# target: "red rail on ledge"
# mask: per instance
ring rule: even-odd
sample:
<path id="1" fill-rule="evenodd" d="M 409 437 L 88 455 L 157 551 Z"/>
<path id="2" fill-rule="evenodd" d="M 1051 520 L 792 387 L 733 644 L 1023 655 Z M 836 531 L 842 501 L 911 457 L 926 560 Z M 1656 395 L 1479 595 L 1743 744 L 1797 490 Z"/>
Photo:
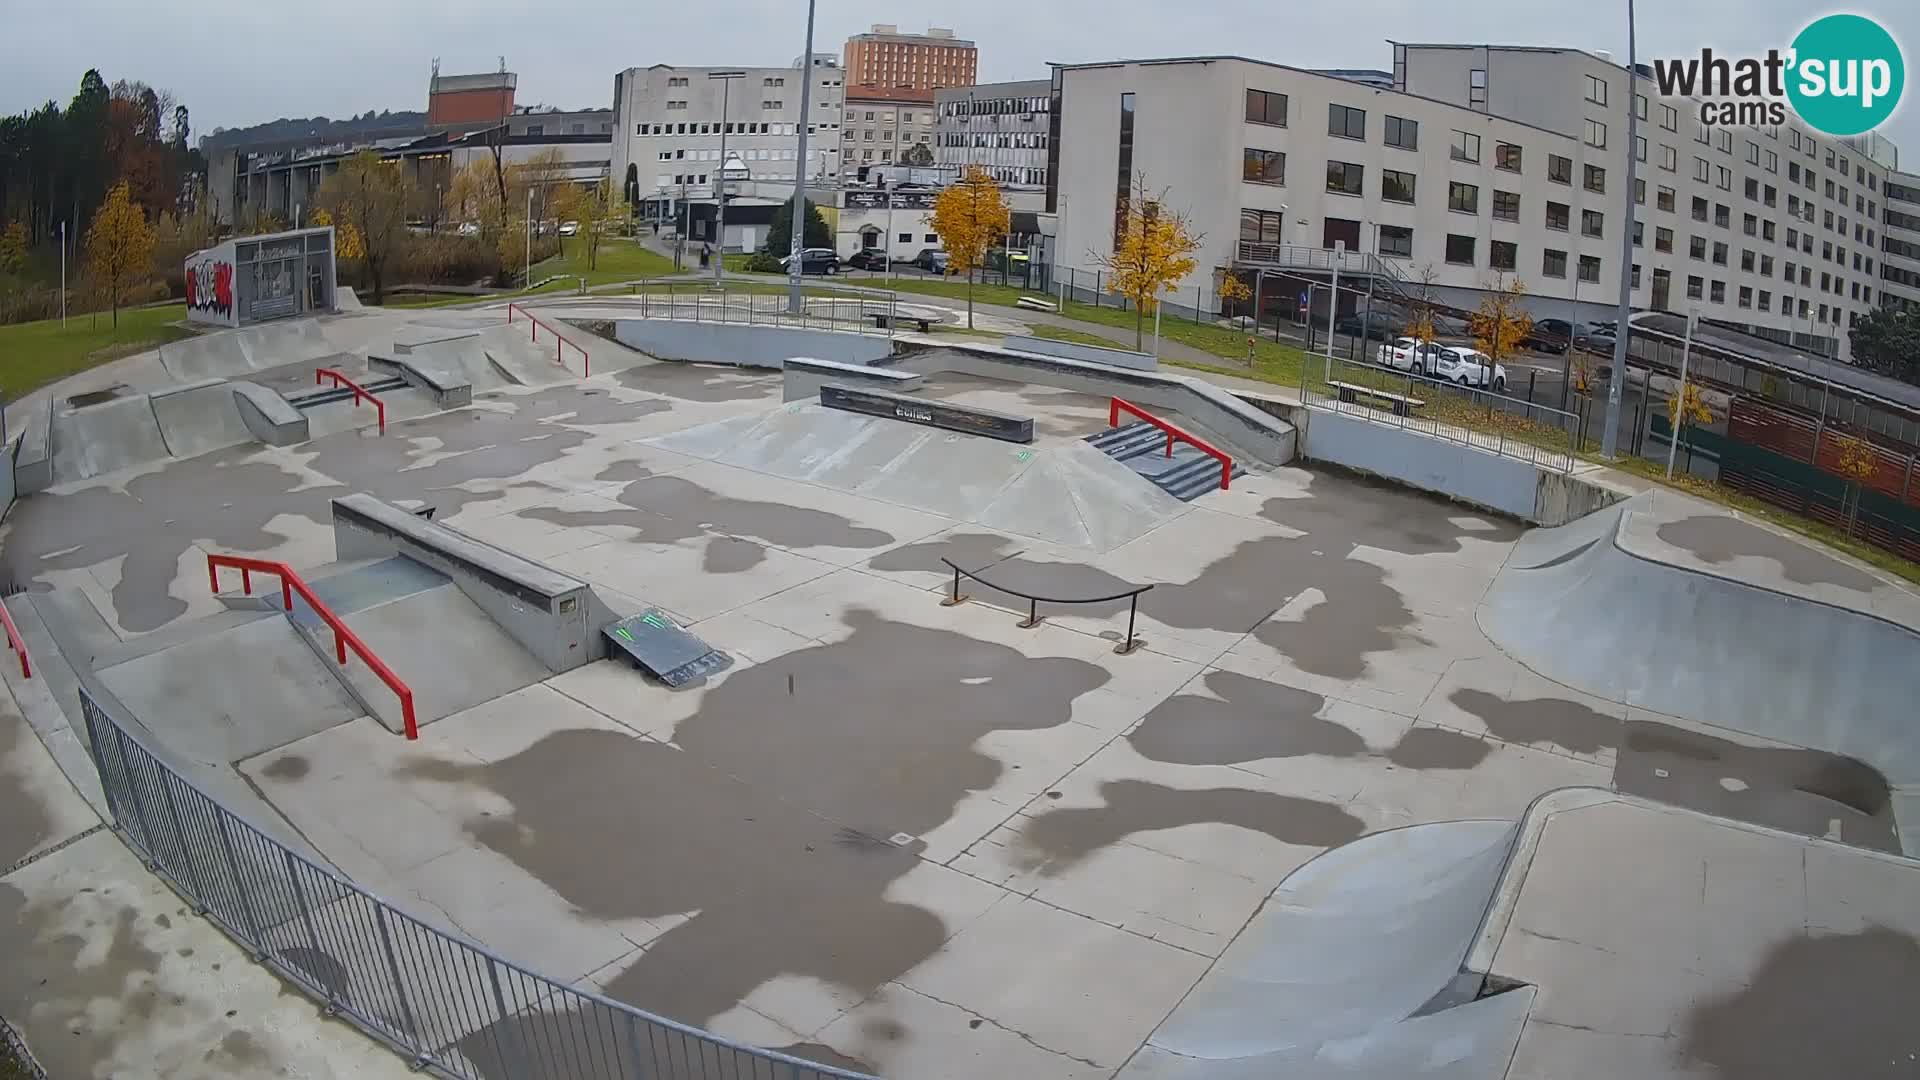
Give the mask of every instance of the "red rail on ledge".
<path id="1" fill-rule="evenodd" d="M 555 363 L 565 368 L 564 353 L 566 348 L 571 347 L 582 357 L 582 378 L 590 377 L 590 359 L 586 350 L 560 333 L 550 324 L 533 315 L 528 309 L 516 303 L 509 303 L 507 308 L 508 324 L 512 325 L 516 310 L 532 324 L 531 340 L 537 344 L 539 330 L 544 326 L 557 342 Z"/>
<path id="2" fill-rule="evenodd" d="M 379 432 L 384 435 L 385 421 L 384 403 L 376 396 L 348 378 L 345 374 L 335 369 L 327 368 L 316 369 L 316 385 L 324 383 L 328 378 L 332 379 L 336 387 L 343 386 L 353 391 L 356 409 L 362 399 L 372 402 L 377 409 Z"/>
<path id="3" fill-rule="evenodd" d="M 25 643 L 3 602 L 0 602 L 0 623 L 4 623 L 4 630 L 9 645 L 18 655 L 23 678 L 32 678 L 30 657 Z"/>
<path id="4" fill-rule="evenodd" d="M 297 592 L 334 632 L 337 662 L 344 667 L 349 649 L 360 657 L 368 666 L 397 696 L 401 705 L 406 738 L 413 741 L 419 737 L 411 689 L 349 628 L 321 601 L 291 567 L 283 563 L 210 553 L 208 559 L 210 585 L 215 593 L 219 592 L 218 567 L 229 567 L 241 570 L 243 591 L 251 596 L 251 575 L 255 572 L 269 573 L 280 577 L 284 608 L 290 613 L 293 607 L 293 594 Z"/>
<path id="5" fill-rule="evenodd" d="M 1120 413 L 1124 411 L 1165 432 L 1167 436 L 1166 455 L 1171 457 L 1175 440 L 1186 442 L 1221 462 L 1222 470 L 1220 487 L 1223 491 L 1230 488 L 1232 462 L 1229 456 L 1206 442 L 1148 413 L 1131 403 L 1114 396 L 1110 401 L 1110 427 L 1118 426 Z"/>

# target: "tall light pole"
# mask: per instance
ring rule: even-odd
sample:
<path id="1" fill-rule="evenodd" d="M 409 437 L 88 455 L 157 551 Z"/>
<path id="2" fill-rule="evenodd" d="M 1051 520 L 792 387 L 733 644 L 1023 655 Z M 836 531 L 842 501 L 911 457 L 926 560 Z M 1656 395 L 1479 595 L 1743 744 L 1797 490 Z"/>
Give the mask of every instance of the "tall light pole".
<path id="1" fill-rule="evenodd" d="M 727 120 L 729 107 L 731 82 L 743 78 L 746 74 L 744 70 L 709 71 L 708 79 L 723 82 L 723 100 L 720 131 L 719 166 L 716 172 L 714 185 L 717 207 L 713 267 L 716 287 L 721 283 L 724 261 L 727 153 Z"/>
<path id="2" fill-rule="evenodd" d="M 527 193 L 527 209 L 524 223 L 525 237 L 525 276 L 523 280 L 523 290 L 532 288 L 531 271 L 531 250 L 533 187 L 530 182 Z"/>
<path id="3" fill-rule="evenodd" d="M 816 0 L 808 0 L 805 47 L 802 57 L 802 83 L 795 183 L 791 218 L 790 245 L 790 274 L 789 313 L 800 314 L 803 310 L 803 261 L 801 257 L 805 222 L 808 125 L 810 118 L 811 86 L 815 76 L 812 67 Z"/>
<path id="4" fill-rule="evenodd" d="M 1637 63 L 1634 0 L 1627 0 L 1629 42 L 1628 55 L 1627 139 L 1625 144 L 1627 167 L 1622 203 L 1623 208 L 1620 251 L 1619 286 L 1615 342 L 1601 455 L 1611 460 L 1616 454 L 1630 332 L 1632 265 L 1633 254 L 1632 237 L 1635 212 L 1634 192 L 1637 176 Z"/>

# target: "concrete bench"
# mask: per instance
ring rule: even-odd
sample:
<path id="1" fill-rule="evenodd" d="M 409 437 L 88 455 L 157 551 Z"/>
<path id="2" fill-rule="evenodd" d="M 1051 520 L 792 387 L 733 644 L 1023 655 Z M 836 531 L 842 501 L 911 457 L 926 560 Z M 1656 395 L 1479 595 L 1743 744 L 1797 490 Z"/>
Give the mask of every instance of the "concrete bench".
<path id="1" fill-rule="evenodd" d="M 1346 403 L 1356 403 L 1361 397 L 1387 402 L 1396 416 L 1408 416 L 1413 409 L 1424 407 L 1426 401 L 1407 396 L 1362 385 L 1330 380 L 1327 385 L 1335 389 L 1339 401 Z"/>
<path id="2" fill-rule="evenodd" d="M 877 328 L 885 328 L 894 323 L 907 323 L 916 325 L 921 332 L 930 333 L 934 318 L 907 313 L 867 312 L 865 318 L 873 321 Z"/>
<path id="3" fill-rule="evenodd" d="M 1016 301 L 1017 307 L 1046 312 L 1058 312 L 1058 306 L 1055 302 L 1032 296 L 1021 296 Z"/>

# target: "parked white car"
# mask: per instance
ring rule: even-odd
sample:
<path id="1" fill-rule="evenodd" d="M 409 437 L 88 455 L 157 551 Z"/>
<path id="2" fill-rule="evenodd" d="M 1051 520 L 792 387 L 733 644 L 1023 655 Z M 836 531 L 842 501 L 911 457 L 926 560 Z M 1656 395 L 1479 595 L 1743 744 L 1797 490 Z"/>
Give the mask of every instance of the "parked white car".
<path id="1" fill-rule="evenodd" d="M 1382 344 L 1376 352 L 1376 362 L 1382 365 L 1423 375 L 1435 369 L 1439 354 L 1448 347 L 1434 343 L 1422 344 L 1418 339 L 1402 336 Z"/>
<path id="2" fill-rule="evenodd" d="M 1443 346 L 1438 349 L 1429 368 L 1430 376 L 1464 385 L 1504 392 L 1507 382 L 1505 367 L 1494 362 L 1483 353 L 1465 346 Z"/>

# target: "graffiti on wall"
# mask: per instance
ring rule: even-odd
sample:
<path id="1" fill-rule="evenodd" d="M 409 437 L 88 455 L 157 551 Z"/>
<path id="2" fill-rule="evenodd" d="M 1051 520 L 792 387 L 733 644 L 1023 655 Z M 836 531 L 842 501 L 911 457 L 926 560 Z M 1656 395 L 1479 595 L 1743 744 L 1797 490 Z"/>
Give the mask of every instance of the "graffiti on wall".
<path id="1" fill-rule="evenodd" d="M 234 268 L 230 262 L 210 258 L 188 266 L 185 278 L 187 308 L 192 312 L 213 313 L 224 319 L 230 319 L 233 311 L 233 288 Z"/>

